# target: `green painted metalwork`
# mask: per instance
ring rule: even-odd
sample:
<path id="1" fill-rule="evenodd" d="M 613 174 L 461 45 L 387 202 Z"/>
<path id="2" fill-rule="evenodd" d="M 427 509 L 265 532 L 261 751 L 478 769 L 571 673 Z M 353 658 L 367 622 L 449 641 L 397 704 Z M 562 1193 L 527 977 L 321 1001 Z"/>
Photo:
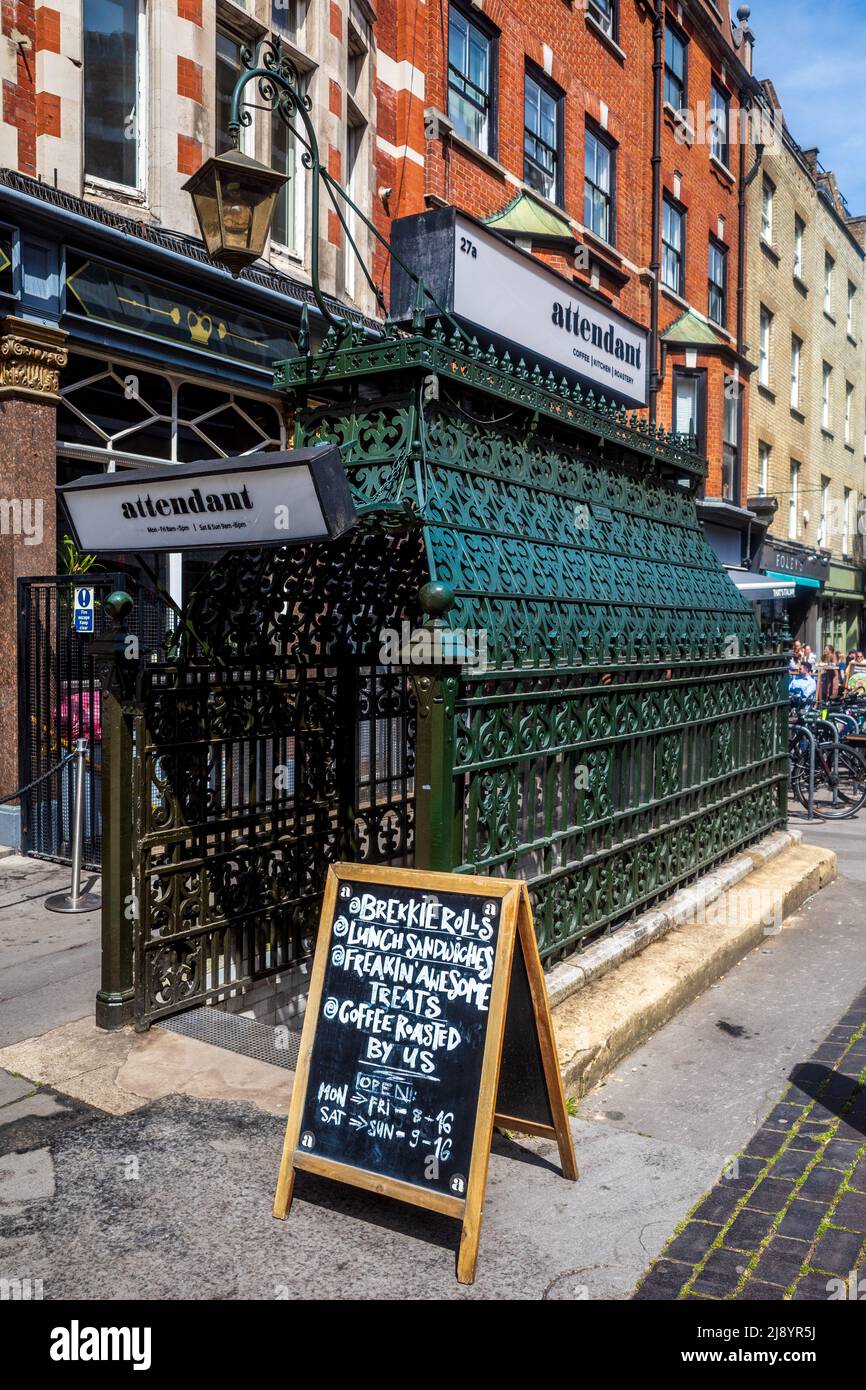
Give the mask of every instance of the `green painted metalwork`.
<path id="1" fill-rule="evenodd" d="M 382 383 L 394 373 L 428 372 L 496 398 L 499 414 L 503 403 L 582 431 L 602 444 L 610 443 L 653 460 L 663 470 L 667 464 L 679 475 L 702 481 L 707 473 L 707 461 L 690 450 L 691 437 L 670 432 L 632 411 L 550 372 L 543 373 L 536 364 L 530 369 L 521 357 L 515 363 L 508 352 L 484 347 L 458 327 L 436 319 L 427 331 L 402 334 L 392 327 L 382 340 L 369 341 L 361 331 L 346 325 L 346 333 L 328 333 L 318 353 L 297 356 L 275 364 L 275 385 L 290 393 L 308 395 L 348 379 L 379 378 Z"/>
<path id="2" fill-rule="evenodd" d="M 423 568 L 419 536 L 369 531 L 328 545 L 228 555 L 202 575 L 186 606 L 176 658 L 143 665 L 134 707 L 134 891 L 137 904 L 135 1014 L 139 1026 L 295 966 L 310 955 L 327 864 L 339 859 L 405 864 L 413 853 L 415 713 L 404 671 L 380 667 L 369 633 L 413 617 Z"/>
<path id="3" fill-rule="evenodd" d="M 707 470 L 688 437 L 671 434 L 580 386 L 477 341 L 447 314 L 427 325 L 429 293 L 411 267 L 402 266 L 418 289 L 411 333 L 385 321 L 360 328 L 334 314 L 319 289 L 319 185 L 323 187 L 373 293 L 380 296 L 347 223 L 348 206 L 393 258 L 389 244 L 322 165 L 300 77 L 276 39 L 249 51 L 233 96 L 230 130 L 251 122 L 247 89 L 292 129 L 313 178 L 312 290 L 329 332 L 314 356 L 305 309 L 296 357 L 278 364 L 274 376 L 296 409 L 296 445 L 335 441 L 342 451 L 362 525 L 336 543 L 226 557 L 204 576 L 180 617 L 170 660 L 142 668 L 135 718 L 136 1018 L 141 1024 L 298 963 L 311 949 L 326 866 L 337 856 L 528 878 L 544 957 L 555 959 L 595 932 L 609 929 L 784 820 L 788 769 L 781 659 L 765 654 L 753 613 L 726 577 L 703 539 L 693 500 Z M 409 652 L 387 665 L 381 647 L 386 633 L 422 622 L 427 636 L 480 629 L 490 652 L 487 666 L 411 664 Z"/>
<path id="4" fill-rule="evenodd" d="M 785 821 L 786 718 L 780 657 L 767 653 L 752 610 L 731 583 L 704 539 L 693 497 L 705 467 L 681 441 L 506 359 L 434 330 L 372 344 L 327 344 L 321 356 L 281 363 L 277 375 L 297 405 L 297 443 L 337 442 L 343 449 L 348 477 L 368 526 L 416 528 L 422 533 L 428 574 L 454 595 L 443 621 L 449 630 L 481 629 L 489 641 L 487 669 L 430 667 L 412 673 L 418 711 L 416 865 L 527 877 L 533 895 L 542 955 L 554 960 L 594 933 L 607 930 Z"/>

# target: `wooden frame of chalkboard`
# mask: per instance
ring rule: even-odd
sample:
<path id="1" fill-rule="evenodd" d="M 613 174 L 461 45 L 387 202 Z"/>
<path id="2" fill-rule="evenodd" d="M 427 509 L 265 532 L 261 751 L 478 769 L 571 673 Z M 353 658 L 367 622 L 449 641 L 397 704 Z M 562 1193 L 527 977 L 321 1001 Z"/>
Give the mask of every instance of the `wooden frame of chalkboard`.
<path id="1" fill-rule="evenodd" d="M 456 1274 L 462 1284 L 474 1281 L 493 1125 L 557 1140 L 564 1177 L 575 1181 L 577 1174 L 549 1009 L 526 884 L 517 881 L 344 863 L 329 868 L 274 1207 L 274 1217 L 285 1219 L 291 1206 L 295 1170 L 303 1170 L 440 1212 L 463 1222 Z M 338 998 L 360 981 L 371 999 Z"/>

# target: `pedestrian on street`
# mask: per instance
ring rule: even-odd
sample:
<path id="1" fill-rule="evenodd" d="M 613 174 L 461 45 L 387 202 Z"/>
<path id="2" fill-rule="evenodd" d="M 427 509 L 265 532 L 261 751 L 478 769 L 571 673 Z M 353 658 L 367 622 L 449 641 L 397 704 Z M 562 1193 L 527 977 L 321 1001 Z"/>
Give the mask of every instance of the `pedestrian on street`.
<path id="1" fill-rule="evenodd" d="M 829 700 L 835 698 L 839 689 L 839 670 L 837 656 L 834 648 L 829 644 L 824 647 L 821 662 L 818 667 L 820 696 L 821 703 L 825 703 Z"/>

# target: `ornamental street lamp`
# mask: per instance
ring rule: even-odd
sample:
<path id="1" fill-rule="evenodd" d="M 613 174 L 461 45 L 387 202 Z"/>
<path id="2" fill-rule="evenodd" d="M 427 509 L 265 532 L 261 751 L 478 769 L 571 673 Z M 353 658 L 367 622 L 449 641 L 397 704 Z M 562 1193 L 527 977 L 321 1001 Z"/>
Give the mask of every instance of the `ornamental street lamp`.
<path id="1" fill-rule="evenodd" d="M 211 257 L 228 268 L 235 278 L 243 268 L 263 255 L 278 194 L 288 177 L 254 160 L 235 149 L 208 160 L 183 186 L 192 198 L 204 242 Z"/>
<path id="2" fill-rule="evenodd" d="M 255 52 L 246 48 L 241 55 L 245 70 L 238 79 L 232 95 L 228 130 L 235 149 L 210 159 L 183 186 L 192 196 L 203 239 L 211 258 L 237 276 L 243 268 L 263 255 L 278 195 L 289 177 L 242 154 L 238 148 L 241 129 L 252 126 L 251 105 L 283 121 L 301 150 L 300 164 L 312 174 L 310 257 L 311 291 L 322 318 L 339 338 L 352 328 L 349 321 L 332 300 L 329 304 L 321 290 L 319 269 L 320 187 L 323 186 L 349 247 L 375 300 L 384 310 L 384 297 L 354 237 L 352 223 L 361 224 L 417 287 L 413 327 L 421 327 L 428 299 L 459 334 L 464 331 L 438 304 L 415 271 L 403 261 L 366 213 L 358 207 L 321 162 L 315 130 L 310 114 L 312 104 L 297 69 L 282 48 L 278 36 L 262 39 Z M 249 104 L 243 95 L 251 83 L 261 101 Z M 387 319 L 380 328 L 384 335 L 389 331 Z"/>
<path id="3" fill-rule="evenodd" d="M 227 267 L 235 275 L 263 254 L 279 191 L 289 177 L 242 154 L 238 148 L 241 129 L 252 125 L 253 113 L 243 95 L 251 83 L 261 100 L 253 105 L 283 120 L 301 149 L 301 164 L 313 174 L 315 188 L 311 210 L 311 288 L 318 307 L 327 323 L 336 330 L 344 326 L 333 314 L 320 290 L 318 258 L 319 220 L 318 180 L 325 185 L 351 247 L 359 259 L 371 289 L 377 291 L 359 253 L 339 200 L 350 202 L 345 192 L 321 165 L 314 127 L 310 116 L 311 100 L 304 92 L 300 75 L 276 36 L 262 41 L 254 52 L 246 48 L 241 57 L 246 70 L 237 80 L 232 96 L 228 130 L 235 149 L 210 159 L 183 186 L 192 196 L 203 239 L 213 260 Z M 376 233 L 369 220 L 355 208 L 368 227 Z"/>

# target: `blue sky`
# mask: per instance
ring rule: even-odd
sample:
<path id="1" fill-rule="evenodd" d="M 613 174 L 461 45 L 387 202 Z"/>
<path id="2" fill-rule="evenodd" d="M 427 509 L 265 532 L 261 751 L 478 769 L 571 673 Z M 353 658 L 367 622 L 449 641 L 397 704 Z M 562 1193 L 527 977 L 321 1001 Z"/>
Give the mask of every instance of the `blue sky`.
<path id="1" fill-rule="evenodd" d="M 757 78 L 772 78 L 793 137 L 804 148 L 819 146 L 821 165 L 835 172 L 852 214 L 866 214 L 866 0 L 751 0 L 751 25 L 756 35 L 754 71 Z M 733 0 L 732 11 L 735 16 L 739 0 Z"/>

